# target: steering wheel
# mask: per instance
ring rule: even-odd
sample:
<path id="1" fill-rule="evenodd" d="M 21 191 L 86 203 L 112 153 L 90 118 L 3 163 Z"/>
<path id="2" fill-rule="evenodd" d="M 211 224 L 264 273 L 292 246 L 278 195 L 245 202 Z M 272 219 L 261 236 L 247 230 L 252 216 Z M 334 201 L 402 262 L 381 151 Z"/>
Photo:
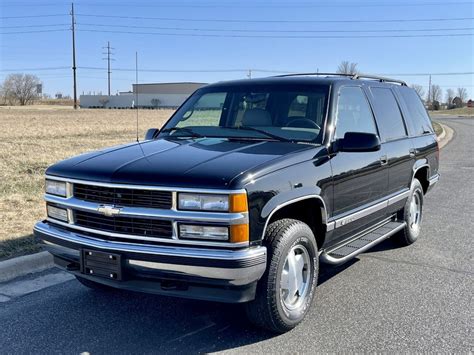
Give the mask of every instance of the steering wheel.
<path id="1" fill-rule="evenodd" d="M 290 120 L 286 125 L 286 127 L 290 127 L 307 128 L 315 128 L 320 130 L 321 128 L 317 123 L 309 119 L 305 118 L 293 118 L 295 119 L 290 119 Z"/>

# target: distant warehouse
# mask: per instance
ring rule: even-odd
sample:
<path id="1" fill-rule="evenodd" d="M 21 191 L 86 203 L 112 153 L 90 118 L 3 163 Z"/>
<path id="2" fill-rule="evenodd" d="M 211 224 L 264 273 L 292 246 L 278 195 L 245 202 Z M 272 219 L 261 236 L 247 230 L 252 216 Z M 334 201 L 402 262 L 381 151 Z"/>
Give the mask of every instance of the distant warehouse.
<path id="1" fill-rule="evenodd" d="M 175 83 L 156 83 L 132 84 L 132 91 L 126 92 L 120 92 L 119 94 L 110 96 L 104 95 L 80 95 L 80 108 L 131 108 L 137 106 L 141 108 L 174 108 L 179 106 L 197 89 L 206 85 L 206 83 L 186 82 L 177 82 Z M 138 94 L 138 104 L 137 102 L 137 92 Z"/>

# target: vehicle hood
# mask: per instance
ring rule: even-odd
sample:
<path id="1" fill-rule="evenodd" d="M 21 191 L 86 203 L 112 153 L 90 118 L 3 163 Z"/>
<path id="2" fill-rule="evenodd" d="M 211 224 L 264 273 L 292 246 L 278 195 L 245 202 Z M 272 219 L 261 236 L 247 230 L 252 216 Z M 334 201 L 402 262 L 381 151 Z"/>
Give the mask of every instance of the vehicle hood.
<path id="1" fill-rule="evenodd" d="M 294 155 L 315 147 L 309 145 L 270 141 L 238 141 L 219 138 L 202 138 L 190 140 L 177 140 L 161 139 L 129 144 L 77 156 L 60 162 L 47 169 L 46 175 L 99 182 L 162 186 L 213 188 L 230 188 L 234 179 L 246 173 L 256 174 L 260 171 L 268 172 L 272 165 L 278 166 L 277 162 L 287 155 Z"/>

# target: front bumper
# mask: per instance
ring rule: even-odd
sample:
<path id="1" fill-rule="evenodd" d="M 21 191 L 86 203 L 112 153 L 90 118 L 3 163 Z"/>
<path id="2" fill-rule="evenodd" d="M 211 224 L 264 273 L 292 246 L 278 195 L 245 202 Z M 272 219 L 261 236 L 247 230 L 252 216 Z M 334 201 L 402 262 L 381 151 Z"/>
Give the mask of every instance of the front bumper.
<path id="1" fill-rule="evenodd" d="M 155 245 L 146 245 L 102 240 L 79 234 L 47 222 L 38 222 L 34 228 L 34 233 L 42 242 L 46 250 L 54 255 L 56 264 L 68 270 L 77 276 L 86 278 L 96 282 L 119 288 L 181 297 L 202 299 L 227 302 L 245 302 L 254 299 L 256 282 L 261 278 L 266 268 L 266 248 L 262 246 L 236 250 L 209 249 Z M 122 258 L 122 266 L 125 277 L 122 281 L 109 280 L 104 278 L 88 276 L 80 273 L 79 268 L 82 248 L 120 254 Z"/>

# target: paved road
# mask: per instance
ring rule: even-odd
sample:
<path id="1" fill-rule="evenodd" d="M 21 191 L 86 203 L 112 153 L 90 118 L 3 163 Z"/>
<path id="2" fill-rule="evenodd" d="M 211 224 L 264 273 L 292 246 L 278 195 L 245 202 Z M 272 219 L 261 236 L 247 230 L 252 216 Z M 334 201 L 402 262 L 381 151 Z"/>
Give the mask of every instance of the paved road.
<path id="1" fill-rule="evenodd" d="M 455 131 L 455 137 L 442 151 L 441 180 L 436 188 L 426 199 L 423 233 L 420 240 L 411 247 L 396 248 L 389 240 L 349 264 L 339 268 L 324 267 L 313 308 L 303 324 L 287 334 L 277 336 L 251 327 L 247 324 L 240 307 L 130 293 L 119 293 L 106 296 L 88 290 L 74 281 L 68 281 L 0 304 L 0 341 L 2 353 L 32 352 L 37 353 L 119 353 L 184 352 L 189 353 L 223 351 L 272 353 L 276 352 L 395 351 L 450 352 L 468 352 L 474 350 L 473 317 L 474 274 L 472 233 L 474 225 L 474 120 L 443 118 Z"/>

